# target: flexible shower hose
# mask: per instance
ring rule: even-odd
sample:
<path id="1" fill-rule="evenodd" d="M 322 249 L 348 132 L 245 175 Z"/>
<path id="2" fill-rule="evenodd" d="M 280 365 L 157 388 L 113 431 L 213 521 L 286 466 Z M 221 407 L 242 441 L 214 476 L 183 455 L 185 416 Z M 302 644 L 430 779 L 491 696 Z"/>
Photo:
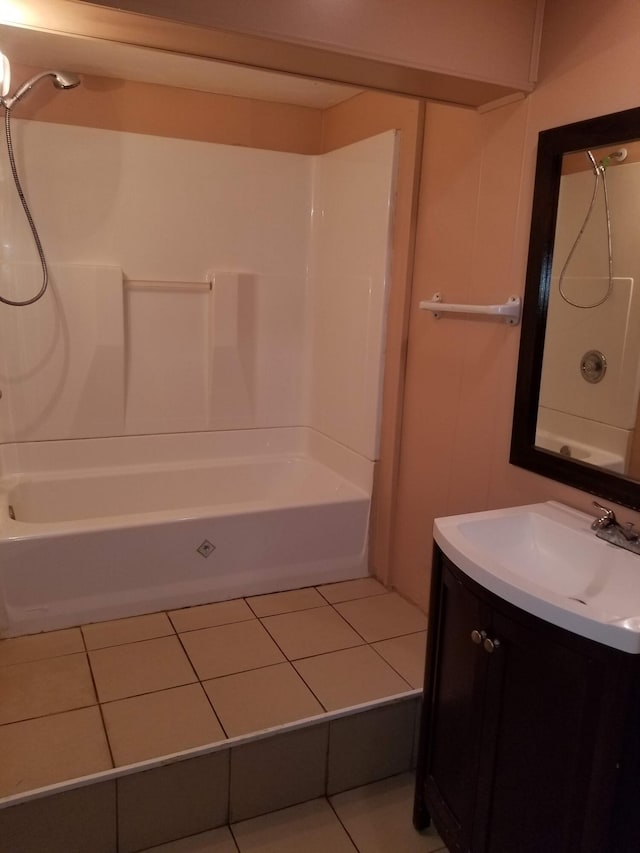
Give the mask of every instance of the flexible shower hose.
<path id="1" fill-rule="evenodd" d="M 598 307 L 608 300 L 613 288 L 613 263 L 610 210 L 606 179 L 606 167 L 603 162 L 597 163 L 589 150 L 587 154 L 592 164 L 594 172 L 594 185 L 591 200 L 585 218 L 572 246 L 559 276 L 558 287 L 560 295 L 565 302 L 573 307 L 586 309 Z M 587 226 L 594 208 L 600 178 L 602 179 L 606 224 L 608 256 L 608 286 L 606 292 L 602 298 L 590 304 L 581 304 L 571 300 L 566 294 L 563 288 L 564 280 L 568 266 Z"/>
<path id="2" fill-rule="evenodd" d="M 16 165 L 11 135 L 10 118 L 10 109 L 5 109 L 5 131 L 9 161 L 12 174 L 18 195 L 34 240 L 42 270 L 42 284 L 38 293 L 30 299 L 21 301 L 9 299 L 0 295 L 0 302 L 8 305 L 21 307 L 36 303 L 44 294 L 48 285 L 48 270 L 44 252 L 38 232 L 27 202 L 23 192 Z"/>

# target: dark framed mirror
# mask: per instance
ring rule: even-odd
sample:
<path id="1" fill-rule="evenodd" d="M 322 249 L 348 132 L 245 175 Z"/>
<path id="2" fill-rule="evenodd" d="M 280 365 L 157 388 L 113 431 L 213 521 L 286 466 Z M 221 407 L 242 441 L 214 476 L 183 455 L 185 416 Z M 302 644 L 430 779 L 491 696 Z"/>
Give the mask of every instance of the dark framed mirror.
<path id="1" fill-rule="evenodd" d="M 539 137 L 510 457 L 510 463 L 634 509 L 640 509 L 640 230 L 640 107 L 543 131 Z"/>

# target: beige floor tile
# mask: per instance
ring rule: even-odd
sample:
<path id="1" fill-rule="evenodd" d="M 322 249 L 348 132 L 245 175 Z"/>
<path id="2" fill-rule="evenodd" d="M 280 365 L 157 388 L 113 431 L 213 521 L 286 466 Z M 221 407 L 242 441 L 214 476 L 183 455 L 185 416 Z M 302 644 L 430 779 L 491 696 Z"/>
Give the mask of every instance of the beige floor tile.
<path id="1" fill-rule="evenodd" d="M 173 636 L 160 638 L 102 649 L 89 652 L 89 657 L 100 701 L 105 702 L 165 689 L 195 682 L 197 678 L 177 637 Z"/>
<path id="2" fill-rule="evenodd" d="M 200 684 L 191 684 L 108 703 L 102 705 L 106 730 L 116 766 L 119 766 L 173 753 L 226 739 L 225 735 Z"/>
<path id="3" fill-rule="evenodd" d="M 0 724 L 14 722 L 96 704 L 96 697 L 85 653 L 64 656 L 0 667 Z"/>
<path id="4" fill-rule="evenodd" d="M 302 658 L 356 646 L 363 644 L 363 640 L 342 618 L 332 607 L 327 605 L 318 608 L 268 617 L 260 620 L 290 660 Z"/>
<path id="5" fill-rule="evenodd" d="M 316 588 L 328 602 L 333 603 L 341 602 L 359 598 L 387 593 L 389 591 L 378 581 L 374 577 L 370 577 L 319 586 Z"/>
<path id="6" fill-rule="evenodd" d="M 325 605 L 325 599 L 313 588 L 306 588 L 295 590 L 250 597 L 245 599 L 257 616 L 263 617 L 313 608 Z"/>
<path id="7" fill-rule="evenodd" d="M 99 709 L 96 706 L 62 713 L 27 721 L 0 726 L 0 797 L 34 789 L 39 787 L 109 769 L 112 765 Z"/>
<path id="8" fill-rule="evenodd" d="M 353 853 L 356 849 L 325 798 L 312 801 L 234 824 L 231 828 L 241 853 L 322 853 Z"/>
<path id="9" fill-rule="evenodd" d="M 243 599 L 232 600 L 197 606 L 172 611 L 168 614 L 177 632 L 189 631 L 249 620 L 255 618 L 252 611 Z"/>
<path id="10" fill-rule="evenodd" d="M 374 649 L 414 688 L 422 688 L 424 680 L 426 645 L 426 630 L 413 634 L 409 634 L 372 644 Z"/>
<path id="11" fill-rule="evenodd" d="M 367 646 L 354 648 L 295 661 L 294 666 L 315 695 L 328 711 L 348 707 L 369 701 L 406 692 L 411 688 L 377 653 Z"/>
<path id="12" fill-rule="evenodd" d="M 151 848 L 147 848 L 143 853 L 238 853 L 238 849 L 234 841 L 229 828 L 225 826 L 214 830 Z"/>
<path id="13" fill-rule="evenodd" d="M 29 799 L 17 805 L 0 810 L 0 849 L 5 853 L 90 853 L 113 853 L 117 850 L 116 827 L 116 784 L 114 780 L 102 781 L 33 799 Z"/>
<path id="14" fill-rule="evenodd" d="M 141 641 L 173 634 L 174 631 L 170 621 L 165 613 L 153 613 L 140 616 L 95 623 L 82 626 L 82 630 L 86 643 L 87 649 L 91 650 Z"/>
<path id="15" fill-rule="evenodd" d="M 229 737 L 257 731 L 323 713 L 322 707 L 289 663 L 282 663 L 207 681 L 203 685 Z"/>
<path id="16" fill-rule="evenodd" d="M 125 775 L 117 780 L 118 830 L 118 853 L 133 853 L 211 830 L 228 823 L 229 750 L 222 750 L 170 763 L 142 772 Z"/>
<path id="17" fill-rule="evenodd" d="M 76 653 L 84 652 L 84 644 L 79 627 L 62 630 L 0 640 L 0 665 L 8 665 Z"/>
<path id="18" fill-rule="evenodd" d="M 329 724 L 316 724 L 258 739 L 232 748 L 230 767 L 230 824 L 282 809 L 325 796 L 329 737 Z"/>
<path id="19" fill-rule="evenodd" d="M 200 679 L 209 679 L 270 665 L 284 661 L 284 656 L 259 621 L 254 620 L 198 630 L 182 634 L 181 639 Z"/>
<path id="20" fill-rule="evenodd" d="M 332 796 L 330 802 L 356 845 L 359 853 L 430 853 L 445 851 L 444 843 L 433 828 L 418 833 L 412 826 L 412 815 L 414 788 L 414 778 L 411 773 L 398 776 Z"/>
<path id="21" fill-rule="evenodd" d="M 393 637 L 426 630 L 427 618 L 416 606 L 408 602 L 396 593 L 392 592 L 387 594 L 336 604 L 336 610 L 370 643 Z"/>

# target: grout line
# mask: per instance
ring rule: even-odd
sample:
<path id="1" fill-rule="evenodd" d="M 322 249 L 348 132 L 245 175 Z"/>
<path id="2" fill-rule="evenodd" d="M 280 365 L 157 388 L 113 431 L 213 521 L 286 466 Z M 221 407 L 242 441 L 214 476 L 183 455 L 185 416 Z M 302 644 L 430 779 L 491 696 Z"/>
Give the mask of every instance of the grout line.
<path id="1" fill-rule="evenodd" d="M 311 686 L 305 679 L 303 675 L 299 672 L 295 666 L 294 662 L 290 662 L 290 664 L 294 670 L 297 675 L 322 708 L 323 708 L 325 713 L 330 713 L 329 709 L 326 706 Z M 329 729 L 330 731 L 330 724 Z M 326 792 L 326 785 L 325 790 Z"/>
<path id="2" fill-rule="evenodd" d="M 379 650 L 375 648 L 374 644 L 369 644 L 371 649 L 379 656 L 384 663 L 388 666 L 408 685 L 410 689 L 422 689 L 423 685 L 418 686 L 420 687 L 415 687 L 407 680 L 406 676 L 401 673 L 394 665 L 385 658 Z M 378 642 L 385 642 L 383 641 L 375 641 Z M 419 632 L 413 632 L 416 633 L 421 633 Z"/>
<path id="3" fill-rule="evenodd" d="M 343 822 L 331 801 L 331 798 L 327 794 L 326 799 L 330 808 L 333 812 L 337 820 L 342 827 L 344 831 L 353 845 L 354 849 L 360 853 L 361 852 L 357 845 L 355 840 L 352 836 L 347 827 Z"/>
<path id="4" fill-rule="evenodd" d="M 233 844 L 237 853 L 243 853 L 240 848 L 237 840 L 234 834 L 230 822 L 228 825 L 229 835 L 231 838 Z"/>
<path id="5" fill-rule="evenodd" d="M 46 718 L 59 716 L 63 714 L 71 713 L 76 711 L 100 706 L 98 701 L 89 704 L 84 704 L 72 707 L 36 715 L 8 721 L 0 724 L 0 728 L 4 728 L 4 727 Z"/>
<path id="6" fill-rule="evenodd" d="M 225 627 L 228 625 L 255 622 L 258 618 L 252 612 L 249 616 L 245 618 L 229 620 L 229 621 L 211 625 L 204 625 L 193 628 L 176 629 L 175 633 L 178 635 L 194 633 L 193 632 L 210 630 L 217 628 Z"/>
<path id="7" fill-rule="evenodd" d="M 100 701 L 97 685 L 88 652 L 86 653 L 87 662 L 91 678 L 102 725 L 102 728 L 112 765 L 114 768 L 117 766 L 115 760 L 104 716 L 102 705 Z"/>

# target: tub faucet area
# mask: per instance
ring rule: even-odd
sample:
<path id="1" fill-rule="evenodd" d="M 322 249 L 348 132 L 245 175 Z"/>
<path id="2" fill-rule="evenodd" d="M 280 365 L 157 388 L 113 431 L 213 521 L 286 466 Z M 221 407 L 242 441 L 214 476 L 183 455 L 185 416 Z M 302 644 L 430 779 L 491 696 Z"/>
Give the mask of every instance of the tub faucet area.
<path id="1" fill-rule="evenodd" d="M 640 534 L 633 529 L 633 522 L 629 522 L 624 525 L 620 524 L 617 519 L 615 513 L 611 508 L 601 505 L 597 501 L 593 501 L 593 505 L 600 510 L 602 514 L 592 522 L 591 528 L 596 531 L 596 536 L 612 544 L 630 551 L 640 555 Z"/>

